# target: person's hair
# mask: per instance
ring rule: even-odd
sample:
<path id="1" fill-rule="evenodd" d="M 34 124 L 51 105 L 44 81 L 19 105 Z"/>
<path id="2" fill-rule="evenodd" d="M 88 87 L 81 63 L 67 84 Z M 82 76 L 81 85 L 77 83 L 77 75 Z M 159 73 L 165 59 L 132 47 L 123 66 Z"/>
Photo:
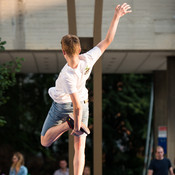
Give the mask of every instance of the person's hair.
<path id="1" fill-rule="evenodd" d="M 156 149 L 156 153 L 158 149 L 162 149 L 164 151 L 163 147 L 161 146 L 157 146 Z"/>
<path id="2" fill-rule="evenodd" d="M 67 163 L 67 160 L 63 158 L 58 160 L 60 161 L 58 162 L 62 161 L 66 161 Z"/>
<path id="3" fill-rule="evenodd" d="M 76 54 L 80 54 L 79 53 L 81 47 L 79 38 L 75 35 L 68 34 L 68 35 L 63 36 L 62 40 L 61 41 L 62 50 L 63 50 L 68 54 L 66 55 L 72 56 Z"/>
<path id="4" fill-rule="evenodd" d="M 24 159 L 23 155 L 19 152 L 17 152 L 12 155 L 15 156 L 16 156 L 18 160 L 17 163 L 12 163 L 12 164 L 11 168 L 17 170 L 19 170 L 22 165 L 24 165 Z"/>

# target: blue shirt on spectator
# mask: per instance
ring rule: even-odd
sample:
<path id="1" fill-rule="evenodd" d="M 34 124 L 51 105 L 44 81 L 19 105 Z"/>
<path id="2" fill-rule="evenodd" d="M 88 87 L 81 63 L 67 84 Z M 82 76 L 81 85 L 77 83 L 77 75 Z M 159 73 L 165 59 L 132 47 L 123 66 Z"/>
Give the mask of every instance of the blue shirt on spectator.
<path id="1" fill-rule="evenodd" d="M 28 173 L 28 169 L 24 166 L 22 165 L 20 168 L 19 172 L 17 173 L 16 174 L 16 170 L 11 168 L 9 174 L 10 175 L 27 175 Z"/>

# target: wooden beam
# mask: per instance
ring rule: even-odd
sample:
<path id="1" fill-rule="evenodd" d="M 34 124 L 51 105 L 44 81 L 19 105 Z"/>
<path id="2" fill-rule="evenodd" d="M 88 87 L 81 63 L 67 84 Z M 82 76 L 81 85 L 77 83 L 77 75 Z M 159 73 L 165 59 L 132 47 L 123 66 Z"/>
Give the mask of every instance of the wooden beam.
<path id="1" fill-rule="evenodd" d="M 175 106 L 174 108 L 175 100 L 175 83 L 174 79 L 175 73 L 175 56 L 170 56 L 168 57 L 167 58 L 167 110 L 168 128 L 167 145 L 167 157 L 171 160 L 172 166 L 173 168 L 175 165 L 175 134 L 174 136 L 175 130 L 175 126 L 174 128 L 175 120 Z"/>
<path id="2" fill-rule="evenodd" d="M 93 150 L 94 150 L 93 155 L 93 161 L 94 175 L 101 175 L 102 173 L 102 64 L 101 57 L 97 62 L 94 67 L 93 89 L 94 95 L 94 128 L 93 126 L 94 132 L 93 141 L 94 145 Z M 94 28 L 93 39 L 94 37 L 93 44 L 94 46 L 100 42 L 101 41 L 102 21 L 102 12 L 103 0 L 95 0 L 95 5 L 94 10 L 95 8 L 94 15 Z"/>
<path id="3" fill-rule="evenodd" d="M 93 48 L 93 37 L 79 37 L 81 45 L 81 52 L 84 53 L 88 51 Z"/>
<path id="4" fill-rule="evenodd" d="M 67 0 L 67 5 L 68 19 L 69 34 L 72 34 L 77 35 L 76 19 L 76 13 L 75 4 L 75 0 Z"/>
<path id="5" fill-rule="evenodd" d="M 75 1 L 76 0 L 67 0 L 67 4 L 68 20 L 69 34 L 72 34 L 77 35 L 76 19 Z M 73 171 L 74 173 L 73 169 L 73 165 L 74 149 L 74 137 L 70 135 L 71 131 L 69 131 L 69 174 L 73 175 L 74 174 Z"/>
<path id="6" fill-rule="evenodd" d="M 94 26 L 93 31 L 94 43 L 93 41 L 94 47 L 99 42 L 101 41 L 102 29 L 102 16 L 103 4 L 103 0 L 95 0 L 94 15 Z"/>
<path id="7" fill-rule="evenodd" d="M 153 114 L 154 118 L 154 153 L 156 150 L 156 148 L 158 144 L 158 132 L 159 126 L 167 126 L 168 122 L 167 109 L 167 71 L 162 71 L 163 70 L 159 71 L 154 71 L 154 116 Z"/>

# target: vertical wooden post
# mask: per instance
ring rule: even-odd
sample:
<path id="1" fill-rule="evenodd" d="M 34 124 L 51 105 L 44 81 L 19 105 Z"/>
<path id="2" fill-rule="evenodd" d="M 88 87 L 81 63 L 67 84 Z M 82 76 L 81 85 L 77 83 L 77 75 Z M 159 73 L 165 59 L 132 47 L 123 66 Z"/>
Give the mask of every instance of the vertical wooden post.
<path id="1" fill-rule="evenodd" d="M 76 20 L 76 15 L 75 4 L 75 0 L 67 0 L 67 6 L 68 18 L 69 34 L 72 34 L 77 35 Z M 73 165 L 74 149 L 74 137 L 70 135 L 71 131 L 69 131 L 69 174 L 72 175 L 73 175 Z"/>
<path id="2" fill-rule="evenodd" d="M 154 109 L 154 152 L 156 148 L 156 147 L 158 144 L 158 128 L 161 126 L 167 126 L 167 71 L 155 71 L 154 74 Z"/>
<path id="3" fill-rule="evenodd" d="M 175 78 L 175 57 L 173 56 L 167 58 L 167 78 L 168 82 L 166 83 L 168 84 L 167 89 L 167 97 L 168 101 L 167 106 L 167 111 L 168 125 L 168 129 L 167 146 L 167 154 L 168 158 L 170 158 L 172 165 L 173 168 L 175 165 L 175 133 L 174 135 L 175 131 L 175 80 L 174 82 Z"/>
<path id="4" fill-rule="evenodd" d="M 67 0 L 67 5 L 68 19 L 68 24 L 69 30 L 68 30 L 70 34 L 78 35 L 77 34 L 77 29 L 76 25 L 77 27 L 76 22 L 76 11 L 75 4 L 75 0 Z"/>
<path id="5" fill-rule="evenodd" d="M 94 128 L 93 126 L 94 132 L 93 141 L 94 145 L 93 150 L 94 150 L 93 155 L 94 175 L 102 175 L 102 63 L 101 58 L 100 58 L 95 65 L 94 68 L 93 88 L 94 96 Z M 94 38 L 93 44 L 94 46 L 97 44 L 101 41 L 102 19 L 102 12 L 103 0 L 95 0 L 95 5 L 94 10 L 95 8 L 94 15 L 94 34 L 93 32 Z"/>

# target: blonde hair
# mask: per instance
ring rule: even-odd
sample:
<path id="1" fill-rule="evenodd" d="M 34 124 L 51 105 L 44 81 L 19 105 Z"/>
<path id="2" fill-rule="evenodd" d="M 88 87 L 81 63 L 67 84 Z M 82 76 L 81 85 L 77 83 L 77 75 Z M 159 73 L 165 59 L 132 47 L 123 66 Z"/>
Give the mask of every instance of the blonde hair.
<path id="1" fill-rule="evenodd" d="M 79 38 L 75 35 L 68 34 L 68 35 L 63 36 L 62 40 L 61 41 L 62 50 L 63 50 L 65 51 L 67 55 L 72 56 L 76 54 L 80 54 L 79 53 L 81 47 Z"/>
<path id="2" fill-rule="evenodd" d="M 15 156 L 16 156 L 18 160 L 17 163 L 13 163 L 11 167 L 11 169 L 15 169 L 16 171 L 17 172 L 18 172 L 21 166 L 24 165 L 24 159 L 23 155 L 19 152 L 17 152 L 12 155 Z"/>

